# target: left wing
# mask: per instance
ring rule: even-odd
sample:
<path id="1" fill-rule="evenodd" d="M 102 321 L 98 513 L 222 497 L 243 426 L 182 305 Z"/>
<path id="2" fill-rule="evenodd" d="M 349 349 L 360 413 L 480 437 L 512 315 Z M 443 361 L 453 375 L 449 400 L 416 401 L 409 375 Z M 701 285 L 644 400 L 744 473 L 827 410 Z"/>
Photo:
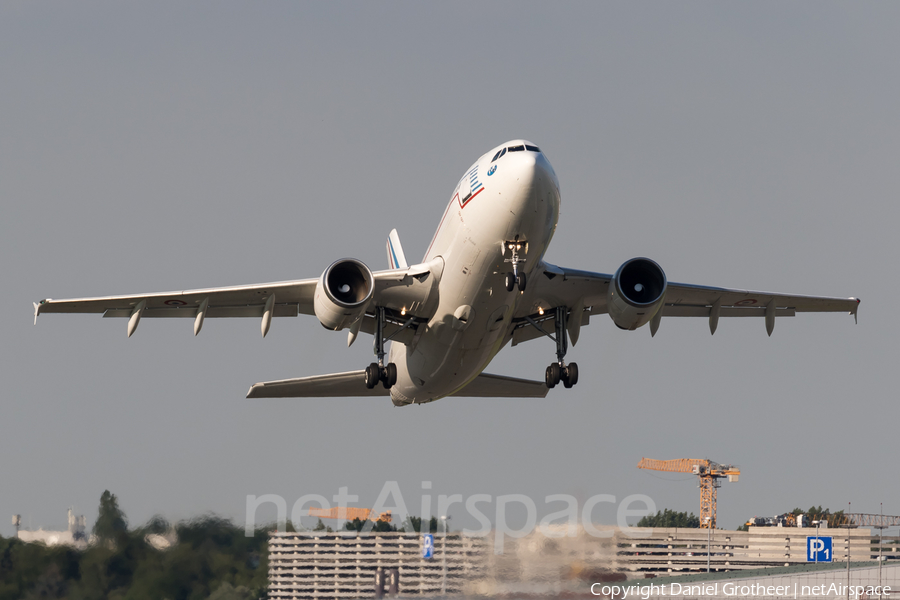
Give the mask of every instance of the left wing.
<path id="1" fill-rule="evenodd" d="M 651 324 L 651 331 L 655 333 L 660 317 L 705 317 L 709 319 L 710 331 L 715 333 L 719 317 L 764 317 L 769 335 L 774 327 L 775 317 L 792 316 L 801 312 L 846 312 L 856 317 L 860 301 L 857 297 L 846 298 L 797 295 L 685 284 L 669 282 L 666 288 L 663 304 L 656 319 Z M 577 341 L 579 327 L 588 324 L 590 315 L 608 313 L 607 300 L 609 287 L 614 275 L 558 267 L 544 263 L 541 273 L 536 277 L 534 301 L 514 316 L 520 325 L 513 333 L 513 345 L 538 337 L 547 333 L 538 331 L 528 323 L 527 318 L 539 323 L 552 318 L 551 308 L 562 306 L 570 310 L 568 330 L 573 343 Z M 572 318 L 576 313 L 580 315 L 579 319 Z"/>
<path id="2" fill-rule="evenodd" d="M 46 313 L 90 313 L 129 319 L 127 334 L 131 336 L 142 318 L 194 318 L 194 334 L 199 333 L 205 318 L 250 317 L 261 318 L 261 332 L 264 337 L 268 331 L 272 317 L 295 317 L 300 314 L 315 315 L 314 302 L 317 284 L 321 281 L 317 278 L 259 284 L 143 294 L 57 300 L 46 299 L 34 304 L 34 318 Z M 373 288 L 370 306 L 381 306 L 410 318 L 429 319 L 437 301 L 437 282 L 442 264 L 430 264 L 380 271 L 372 273 Z M 361 331 L 369 331 L 372 318 L 360 317 Z M 414 329 L 394 338 L 401 341 L 414 334 Z M 398 325 L 391 323 L 386 330 L 389 335 Z"/>

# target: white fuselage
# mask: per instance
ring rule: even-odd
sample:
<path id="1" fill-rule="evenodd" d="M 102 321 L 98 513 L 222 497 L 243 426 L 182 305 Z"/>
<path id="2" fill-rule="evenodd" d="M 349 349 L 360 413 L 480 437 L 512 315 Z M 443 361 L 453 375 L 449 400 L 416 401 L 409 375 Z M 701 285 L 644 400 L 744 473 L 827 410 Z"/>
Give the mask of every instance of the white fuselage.
<path id="1" fill-rule="evenodd" d="M 511 338 L 513 316 L 521 304 L 529 302 L 533 285 L 527 285 L 525 291 L 507 291 L 505 276 L 512 268 L 507 261 L 511 255 L 505 243 L 517 239 L 522 243 L 520 257 L 526 259 L 517 269 L 525 274 L 527 281 L 536 281 L 541 260 L 557 226 L 560 205 L 559 184 L 552 166 L 542 153 L 531 150 L 509 151 L 492 163 L 494 156 L 502 149 L 533 144 L 522 140 L 515 140 L 497 147 L 480 158 L 463 176 L 453 194 L 423 262 L 441 258 L 444 264 L 439 285 L 439 306 L 415 346 L 393 343 L 389 355 L 398 370 L 398 381 L 391 389 L 392 402 L 397 405 L 428 402 L 453 394 L 482 372 L 496 354 Z"/>

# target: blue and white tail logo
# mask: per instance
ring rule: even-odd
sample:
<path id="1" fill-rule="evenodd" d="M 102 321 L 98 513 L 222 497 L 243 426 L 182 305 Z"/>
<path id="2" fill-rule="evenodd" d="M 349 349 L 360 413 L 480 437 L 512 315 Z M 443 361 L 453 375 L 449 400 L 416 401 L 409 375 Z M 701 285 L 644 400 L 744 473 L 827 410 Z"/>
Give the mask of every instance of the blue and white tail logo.
<path id="1" fill-rule="evenodd" d="M 389 267 L 391 269 L 404 269 L 409 268 L 396 229 L 393 229 L 388 236 L 387 245 L 387 252 Z"/>

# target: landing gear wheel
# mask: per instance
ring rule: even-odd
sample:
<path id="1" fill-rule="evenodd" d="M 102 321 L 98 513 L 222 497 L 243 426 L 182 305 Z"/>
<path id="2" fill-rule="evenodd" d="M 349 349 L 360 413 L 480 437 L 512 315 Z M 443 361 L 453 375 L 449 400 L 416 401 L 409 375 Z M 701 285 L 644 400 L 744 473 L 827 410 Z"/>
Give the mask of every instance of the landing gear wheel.
<path id="1" fill-rule="evenodd" d="M 389 389 L 396 383 L 397 379 L 397 366 L 393 363 L 389 363 L 384 369 L 384 376 L 382 380 L 383 385 L 385 389 Z"/>
<path id="2" fill-rule="evenodd" d="M 516 278 L 512 272 L 507 272 L 505 280 L 506 288 L 509 292 L 513 291 L 516 285 Z"/>
<path id="3" fill-rule="evenodd" d="M 566 388 L 571 388 L 577 383 L 578 379 L 578 368 L 577 363 L 572 362 L 564 370 L 562 380 Z"/>
<path id="4" fill-rule="evenodd" d="M 516 283 L 519 291 L 524 293 L 526 286 L 526 277 L 525 273 L 519 273 L 516 279 Z"/>
<path id="5" fill-rule="evenodd" d="M 561 378 L 561 371 L 559 366 L 556 362 L 547 367 L 545 374 L 545 382 L 548 388 L 553 388 L 560 382 Z"/>
<path id="6" fill-rule="evenodd" d="M 365 384 L 368 389 L 373 389 L 381 379 L 381 370 L 378 365 L 379 364 L 372 362 L 365 370 Z"/>

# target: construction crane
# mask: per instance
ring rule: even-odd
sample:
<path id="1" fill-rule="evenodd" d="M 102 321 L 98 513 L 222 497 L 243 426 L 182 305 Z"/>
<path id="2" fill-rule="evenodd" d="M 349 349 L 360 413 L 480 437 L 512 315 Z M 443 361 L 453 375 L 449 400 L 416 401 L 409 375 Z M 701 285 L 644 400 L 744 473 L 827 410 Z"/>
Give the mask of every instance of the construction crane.
<path id="1" fill-rule="evenodd" d="M 335 519 L 352 521 L 356 519 L 363 521 L 370 520 L 372 515 L 372 511 L 366 508 L 346 507 L 335 507 L 329 509 L 313 508 L 309 508 L 308 515 L 310 516 L 328 519 Z M 377 519 L 371 519 L 374 520 L 390 523 L 392 519 L 391 511 L 387 511 L 379 515 Z"/>
<path id="2" fill-rule="evenodd" d="M 706 459 L 687 459 L 659 460 L 642 458 L 637 468 L 667 472 L 690 473 L 698 476 L 700 481 L 699 485 L 701 492 L 700 527 L 715 529 L 717 514 L 717 490 L 720 486 L 720 479 L 727 477 L 730 483 L 738 481 L 740 472 L 734 465 L 722 465 Z"/>

